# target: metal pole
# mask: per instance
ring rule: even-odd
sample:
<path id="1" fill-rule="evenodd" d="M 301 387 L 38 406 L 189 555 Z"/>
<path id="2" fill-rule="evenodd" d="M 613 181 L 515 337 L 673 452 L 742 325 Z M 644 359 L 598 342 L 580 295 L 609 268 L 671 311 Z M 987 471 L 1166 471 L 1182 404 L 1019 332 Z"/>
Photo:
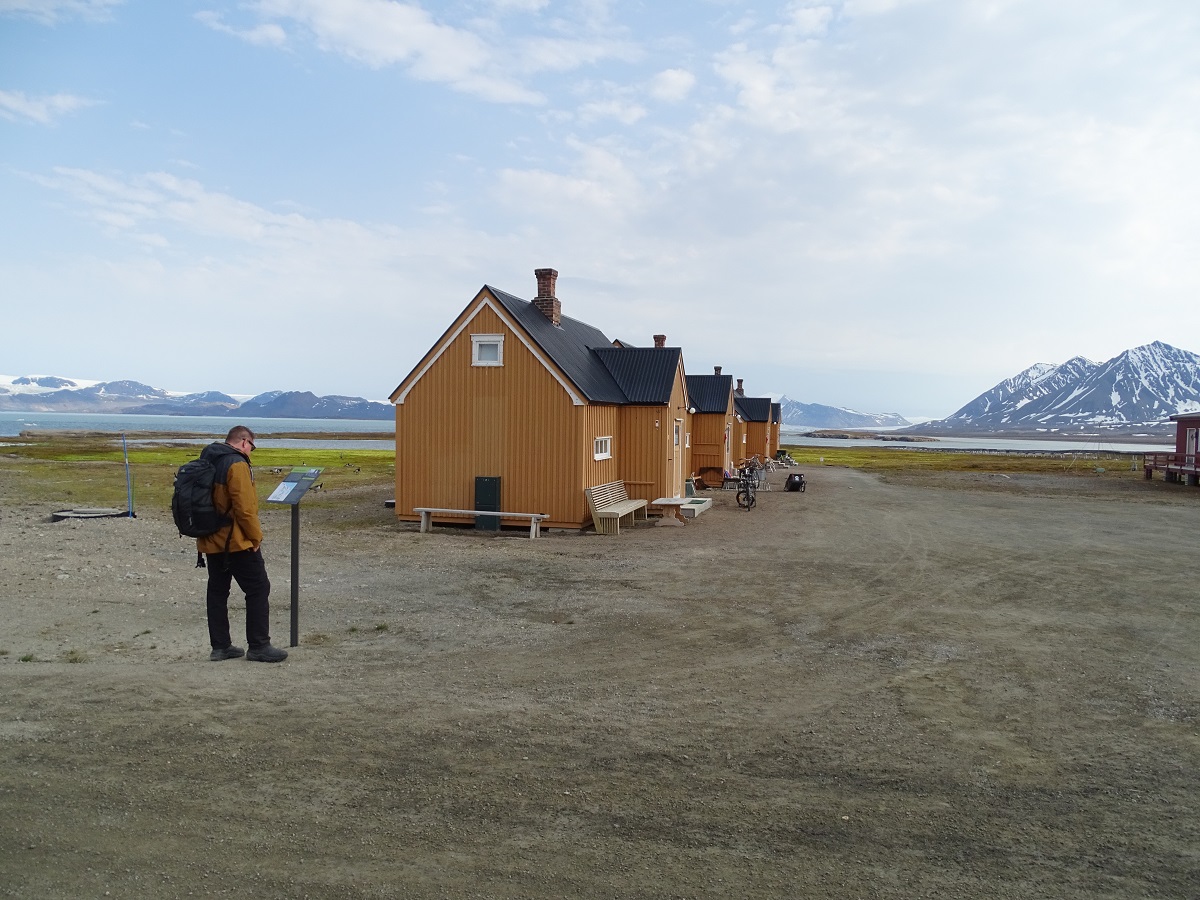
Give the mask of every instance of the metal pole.
<path id="1" fill-rule="evenodd" d="M 135 517 L 133 505 L 133 495 L 129 461 L 126 437 L 125 433 L 122 433 L 122 440 L 125 471 L 127 486 L 127 495 L 128 517 Z"/>
<path id="2" fill-rule="evenodd" d="M 299 621 L 299 534 L 300 528 L 299 503 L 291 504 L 291 620 L 290 647 L 298 647 Z"/>

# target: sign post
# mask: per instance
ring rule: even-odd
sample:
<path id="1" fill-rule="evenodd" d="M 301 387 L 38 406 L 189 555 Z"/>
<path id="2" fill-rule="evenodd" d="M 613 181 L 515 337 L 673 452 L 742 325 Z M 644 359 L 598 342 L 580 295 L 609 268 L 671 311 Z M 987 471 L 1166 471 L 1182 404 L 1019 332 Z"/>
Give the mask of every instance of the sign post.
<path id="1" fill-rule="evenodd" d="M 297 647 L 299 638 L 299 501 L 313 485 L 322 468 L 308 467 L 294 467 L 267 499 L 268 502 L 283 503 L 291 506 L 291 566 L 290 575 L 291 597 L 291 620 L 290 647 Z"/>

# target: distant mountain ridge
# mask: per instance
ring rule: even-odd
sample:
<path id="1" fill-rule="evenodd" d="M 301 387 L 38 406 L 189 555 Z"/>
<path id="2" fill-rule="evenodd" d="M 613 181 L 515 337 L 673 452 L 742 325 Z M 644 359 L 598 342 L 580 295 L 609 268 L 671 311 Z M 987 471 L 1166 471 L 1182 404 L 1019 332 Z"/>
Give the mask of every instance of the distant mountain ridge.
<path id="1" fill-rule="evenodd" d="M 1200 355 L 1157 341 L 1127 350 L 1101 365 L 1079 356 L 1059 365 L 1038 363 L 993 387 L 945 419 L 925 423 L 910 430 L 935 433 L 1055 432 L 1138 433 L 1160 434 L 1173 431 L 1170 415 L 1200 411 Z"/>
<path id="2" fill-rule="evenodd" d="M 848 409 L 818 404 L 808 404 L 793 400 L 784 395 L 780 399 L 782 425 L 794 427 L 821 428 L 864 428 L 905 426 L 911 424 L 908 420 L 897 414 L 891 413 L 879 414 L 863 413 Z"/>
<path id="3" fill-rule="evenodd" d="M 340 395 L 317 396 L 310 392 L 274 391 L 263 393 L 243 402 L 216 390 L 178 395 L 131 380 L 96 382 L 52 376 L 0 376 L 0 410 L 35 412 L 52 412 L 246 417 L 386 420 L 395 417 L 391 404 Z"/>

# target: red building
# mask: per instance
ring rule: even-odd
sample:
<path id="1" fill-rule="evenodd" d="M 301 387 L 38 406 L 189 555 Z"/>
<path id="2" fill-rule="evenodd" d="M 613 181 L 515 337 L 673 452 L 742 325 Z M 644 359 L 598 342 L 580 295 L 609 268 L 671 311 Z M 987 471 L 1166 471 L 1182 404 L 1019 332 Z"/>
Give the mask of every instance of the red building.
<path id="1" fill-rule="evenodd" d="M 1200 449 L 1200 412 L 1169 416 L 1176 424 L 1175 453 L 1149 453 L 1144 456 L 1144 474 L 1146 479 L 1152 479 L 1154 471 L 1162 471 L 1167 482 L 1185 481 L 1189 486 L 1197 486 L 1200 482 L 1200 469 L 1197 465 L 1197 456 Z"/>

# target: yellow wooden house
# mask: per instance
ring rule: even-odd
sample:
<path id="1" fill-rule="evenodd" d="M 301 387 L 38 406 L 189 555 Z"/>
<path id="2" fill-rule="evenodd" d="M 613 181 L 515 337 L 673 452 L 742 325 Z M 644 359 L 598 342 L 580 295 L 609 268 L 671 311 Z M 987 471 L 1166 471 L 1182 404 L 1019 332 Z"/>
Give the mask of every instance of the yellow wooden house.
<path id="1" fill-rule="evenodd" d="M 722 374 L 721 367 L 714 367 L 714 375 L 687 375 L 687 385 L 692 414 L 692 470 L 707 486 L 717 488 L 722 486 L 726 473 L 732 474 L 734 470 L 734 443 L 737 425 L 734 404 L 733 378 Z"/>
<path id="2" fill-rule="evenodd" d="M 742 442 L 739 460 L 756 456 L 763 460 L 773 457 L 771 414 L 772 400 L 768 397 L 745 397 L 742 385 L 742 379 L 738 379 L 738 385 L 734 393 L 734 409 L 741 423 Z"/>
<path id="3" fill-rule="evenodd" d="M 555 269 L 536 269 L 537 295 L 531 302 L 485 284 L 389 397 L 396 409 L 396 515 L 403 520 L 417 520 L 419 507 L 546 514 L 543 527 L 580 528 L 591 522 L 584 489 L 623 480 L 631 498 L 682 497 L 685 479 L 691 473 L 689 400 L 682 351 L 657 334 L 654 347 L 617 346 L 598 329 L 562 314 Z M 513 518 L 504 524 L 529 524 Z"/>

